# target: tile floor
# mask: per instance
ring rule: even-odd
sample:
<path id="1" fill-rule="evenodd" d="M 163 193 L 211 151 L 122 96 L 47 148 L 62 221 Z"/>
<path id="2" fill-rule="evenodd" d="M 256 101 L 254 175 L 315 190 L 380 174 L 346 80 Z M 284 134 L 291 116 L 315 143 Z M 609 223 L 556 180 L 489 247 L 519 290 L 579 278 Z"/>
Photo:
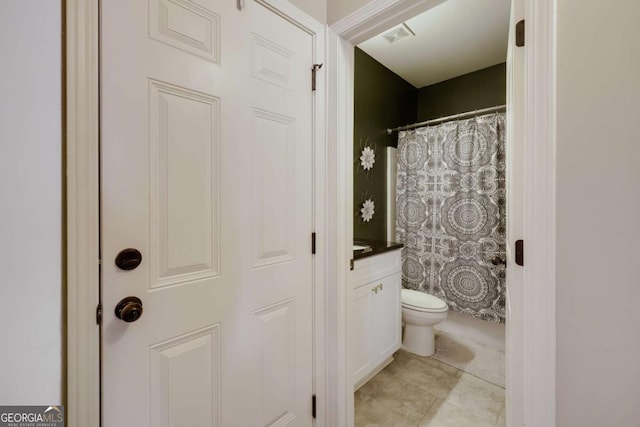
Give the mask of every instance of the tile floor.
<path id="1" fill-rule="evenodd" d="M 439 331 L 436 331 L 436 352 L 433 358 L 452 366 L 472 375 L 486 380 L 503 388 L 505 387 L 505 367 L 506 365 L 504 349 L 496 349 L 483 345 L 469 341 L 452 334 Z"/>
<path id="2" fill-rule="evenodd" d="M 421 357 L 401 350 L 395 354 L 395 360 L 355 393 L 355 427 L 472 427 L 505 426 L 505 393 L 503 388 L 430 357 Z"/>

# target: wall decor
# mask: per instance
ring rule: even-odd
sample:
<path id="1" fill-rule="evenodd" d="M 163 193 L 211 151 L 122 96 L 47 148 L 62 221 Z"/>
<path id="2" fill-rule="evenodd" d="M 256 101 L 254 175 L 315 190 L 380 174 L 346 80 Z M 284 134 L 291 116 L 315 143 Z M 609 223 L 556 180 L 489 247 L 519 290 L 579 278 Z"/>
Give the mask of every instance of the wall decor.
<path id="1" fill-rule="evenodd" d="M 374 167 L 375 159 L 375 151 L 369 146 L 365 146 L 361 153 L 360 160 L 360 164 L 364 170 L 369 170 Z"/>
<path id="2" fill-rule="evenodd" d="M 366 199 L 362 205 L 362 208 L 360 209 L 361 213 L 362 220 L 365 222 L 369 222 L 372 218 L 375 212 L 375 204 L 373 200 L 369 198 L 370 199 Z"/>

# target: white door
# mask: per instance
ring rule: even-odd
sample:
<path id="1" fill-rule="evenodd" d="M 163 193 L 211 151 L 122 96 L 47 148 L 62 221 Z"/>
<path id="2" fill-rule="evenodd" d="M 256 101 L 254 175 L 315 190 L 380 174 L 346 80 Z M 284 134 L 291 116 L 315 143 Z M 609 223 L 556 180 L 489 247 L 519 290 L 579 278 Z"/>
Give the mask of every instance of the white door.
<path id="1" fill-rule="evenodd" d="M 526 189 L 524 183 L 525 131 L 525 69 L 525 48 L 516 46 L 515 35 L 516 23 L 524 18 L 525 9 L 523 0 L 512 0 L 509 38 L 507 58 L 507 121 L 506 125 L 507 157 L 507 267 L 506 316 L 507 344 L 506 348 L 507 410 L 508 426 L 523 426 L 525 397 L 524 384 L 525 360 L 524 348 L 525 328 L 524 322 L 525 306 L 523 283 L 523 267 L 515 264 L 515 241 L 524 238 L 525 220 L 525 197 Z"/>
<path id="2" fill-rule="evenodd" d="M 101 3 L 101 93 L 102 375 L 103 426 L 165 427 L 311 425 L 312 367 L 312 156 L 311 35 L 252 0 L 240 11 L 233 0 L 109 0 Z M 143 307 L 142 317 L 130 324 L 116 317 L 115 308 L 124 297 L 139 297 Z M 142 255 L 141 265 L 128 271 L 117 267 L 114 260 L 124 248 L 136 248 Z M 122 317 L 135 315 L 135 305 L 128 304 Z"/>

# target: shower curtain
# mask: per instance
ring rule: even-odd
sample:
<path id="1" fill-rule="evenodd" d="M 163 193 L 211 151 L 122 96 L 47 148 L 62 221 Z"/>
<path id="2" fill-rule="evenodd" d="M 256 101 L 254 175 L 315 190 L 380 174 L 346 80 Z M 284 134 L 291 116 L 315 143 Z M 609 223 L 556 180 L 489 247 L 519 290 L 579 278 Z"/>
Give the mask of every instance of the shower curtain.
<path id="1" fill-rule="evenodd" d="M 397 240 L 404 244 L 403 257 L 403 287 L 426 292 L 445 300 L 453 310 L 488 321 L 505 323 L 505 265 L 494 266 L 491 261 L 496 256 L 505 259 L 506 224 L 505 219 L 505 148 L 504 113 L 497 113 L 399 133 L 398 151 L 396 221 Z"/>

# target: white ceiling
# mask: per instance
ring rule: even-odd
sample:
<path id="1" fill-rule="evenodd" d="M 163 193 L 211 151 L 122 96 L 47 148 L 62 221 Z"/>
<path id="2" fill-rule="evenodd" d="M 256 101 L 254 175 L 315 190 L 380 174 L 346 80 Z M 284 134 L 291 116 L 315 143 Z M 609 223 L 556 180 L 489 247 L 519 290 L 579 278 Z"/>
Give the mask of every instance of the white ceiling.
<path id="1" fill-rule="evenodd" d="M 416 35 L 404 38 L 391 44 L 383 36 L 396 28 L 387 31 L 360 44 L 361 49 L 391 70 L 418 88 L 439 82 L 504 62 L 506 58 L 511 0 L 448 0 L 443 3 L 405 22 Z"/>

